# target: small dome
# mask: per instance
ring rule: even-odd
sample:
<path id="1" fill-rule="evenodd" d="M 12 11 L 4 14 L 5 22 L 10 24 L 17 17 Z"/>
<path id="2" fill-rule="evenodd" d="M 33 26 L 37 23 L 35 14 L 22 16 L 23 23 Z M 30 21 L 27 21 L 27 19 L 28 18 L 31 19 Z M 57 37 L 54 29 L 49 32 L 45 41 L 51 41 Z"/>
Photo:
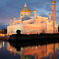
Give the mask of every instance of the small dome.
<path id="1" fill-rule="evenodd" d="M 51 13 L 48 14 L 51 15 Z"/>
<path id="2" fill-rule="evenodd" d="M 55 4 L 56 2 L 57 1 L 52 1 L 52 4 Z"/>
<path id="3" fill-rule="evenodd" d="M 12 18 L 9 19 L 12 20 Z"/>
<path id="4" fill-rule="evenodd" d="M 33 12 L 36 12 L 36 10 L 33 10 Z"/>

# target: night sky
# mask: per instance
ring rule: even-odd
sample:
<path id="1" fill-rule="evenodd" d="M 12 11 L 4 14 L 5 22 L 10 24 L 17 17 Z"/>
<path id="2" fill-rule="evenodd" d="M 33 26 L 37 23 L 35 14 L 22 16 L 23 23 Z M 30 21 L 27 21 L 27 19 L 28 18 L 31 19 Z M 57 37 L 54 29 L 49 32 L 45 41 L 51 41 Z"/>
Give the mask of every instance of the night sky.
<path id="1" fill-rule="evenodd" d="M 20 12 L 21 8 L 23 8 L 26 1 L 26 3 L 28 8 L 30 8 L 31 12 L 31 17 L 33 17 L 33 10 L 36 10 L 37 11 L 37 15 L 40 16 L 40 15 L 46 17 L 48 17 L 48 14 L 51 13 L 52 15 L 52 11 L 51 7 L 52 3 L 51 5 L 52 0 L 0 0 L 0 29 L 6 29 L 7 27 L 10 23 L 10 18 L 13 18 L 15 15 L 16 19 L 17 20 L 18 20 L 20 16 Z M 59 22 L 59 0 L 55 0 L 56 2 L 56 20 L 58 24 Z"/>

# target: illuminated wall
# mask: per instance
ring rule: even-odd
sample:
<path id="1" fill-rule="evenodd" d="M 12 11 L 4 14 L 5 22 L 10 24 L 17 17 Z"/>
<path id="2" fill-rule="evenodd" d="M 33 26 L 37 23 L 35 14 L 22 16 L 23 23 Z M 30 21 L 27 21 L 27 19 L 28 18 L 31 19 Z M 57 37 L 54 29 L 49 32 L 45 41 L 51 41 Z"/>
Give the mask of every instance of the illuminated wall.
<path id="1" fill-rule="evenodd" d="M 11 35 L 12 34 L 16 34 L 17 29 L 18 30 L 21 30 L 21 34 L 23 34 L 23 24 L 15 24 L 17 25 L 12 25 L 7 27 L 7 34 Z"/>

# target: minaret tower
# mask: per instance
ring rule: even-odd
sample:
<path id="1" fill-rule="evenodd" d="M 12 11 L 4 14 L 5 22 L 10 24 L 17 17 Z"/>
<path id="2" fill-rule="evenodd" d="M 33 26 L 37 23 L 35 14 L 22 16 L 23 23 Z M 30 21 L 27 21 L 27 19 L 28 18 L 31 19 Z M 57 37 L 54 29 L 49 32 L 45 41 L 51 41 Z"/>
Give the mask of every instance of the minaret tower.
<path id="1" fill-rule="evenodd" d="M 51 5 L 52 9 L 52 19 L 54 23 L 55 26 L 56 24 L 56 7 L 55 3 L 57 3 L 53 0 L 52 3 L 52 7 Z"/>
<path id="2" fill-rule="evenodd" d="M 14 17 L 14 25 L 15 23 L 16 17 Z"/>
<path id="3" fill-rule="evenodd" d="M 16 19 L 16 18 L 15 16 L 14 19 L 14 23 Z"/>
<path id="4" fill-rule="evenodd" d="M 12 18 L 10 18 L 10 25 L 12 25 Z"/>
<path id="5" fill-rule="evenodd" d="M 52 9 L 52 17 L 54 29 L 54 33 L 55 32 L 55 28 L 56 22 L 56 4 L 55 6 L 56 1 L 53 0 L 52 3 L 52 7 L 51 5 Z"/>
<path id="6" fill-rule="evenodd" d="M 51 14 L 49 12 L 49 22 L 51 22 Z"/>
<path id="7" fill-rule="evenodd" d="M 34 20 L 36 20 L 36 12 L 38 11 L 35 10 L 33 11 L 34 15 Z"/>

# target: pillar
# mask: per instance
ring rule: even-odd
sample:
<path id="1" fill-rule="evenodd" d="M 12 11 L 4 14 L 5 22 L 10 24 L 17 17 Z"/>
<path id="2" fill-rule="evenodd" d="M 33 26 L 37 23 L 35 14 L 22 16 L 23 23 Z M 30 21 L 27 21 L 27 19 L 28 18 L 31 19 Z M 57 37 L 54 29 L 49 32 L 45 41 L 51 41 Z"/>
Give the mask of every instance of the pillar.
<path id="1" fill-rule="evenodd" d="M 49 12 L 49 22 L 51 22 L 51 14 Z"/>
<path id="2" fill-rule="evenodd" d="M 53 24 L 54 32 L 55 34 L 55 30 L 56 20 L 56 7 L 55 3 L 57 3 L 53 0 L 52 3 L 52 7 L 51 5 L 52 9 L 52 16 Z"/>
<path id="3" fill-rule="evenodd" d="M 10 25 L 12 25 L 12 18 L 10 18 Z"/>
<path id="4" fill-rule="evenodd" d="M 36 10 L 33 11 L 34 15 L 34 19 L 36 22 Z"/>
<path id="5" fill-rule="evenodd" d="M 15 16 L 14 19 L 14 23 L 16 19 L 16 18 Z"/>

